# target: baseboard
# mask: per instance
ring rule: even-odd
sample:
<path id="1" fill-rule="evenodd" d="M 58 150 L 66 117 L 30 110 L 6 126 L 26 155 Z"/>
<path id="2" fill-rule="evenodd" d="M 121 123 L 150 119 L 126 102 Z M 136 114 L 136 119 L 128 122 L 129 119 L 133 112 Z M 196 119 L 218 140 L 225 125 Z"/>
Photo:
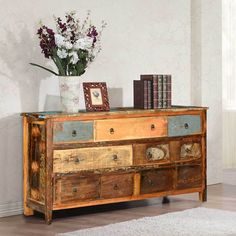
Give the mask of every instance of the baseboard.
<path id="1" fill-rule="evenodd" d="M 9 216 L 22 214 L 23 212 L 23 205 L 21 201 L 17 202 L 11 202 L 3 203 L 1 204 L 0 202 L 0 217 L 4 217 Z"/>

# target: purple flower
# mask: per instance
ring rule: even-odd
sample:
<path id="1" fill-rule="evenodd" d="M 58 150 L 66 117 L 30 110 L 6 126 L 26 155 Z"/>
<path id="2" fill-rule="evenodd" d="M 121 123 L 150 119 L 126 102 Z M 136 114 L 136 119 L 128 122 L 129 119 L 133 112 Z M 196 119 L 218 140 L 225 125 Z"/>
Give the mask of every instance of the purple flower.
<path id="1" fill-rule="evenodd" d="M 53 30 L 45 26 L 42 26 L 42 27 L 38 29 L 37 33 L 40 40 L 40 46 L 42 50 L 42 53 L 44 53 L 45 57 L 48 58 L 51 56 L 52 56 L 52 49 L 56 47 L 55 42 L 54 34 Z"/>
<path id="2" fill-rule="evenodd" d="M 87 35 L 88 36 L 92 38 L 93 38 L 93 48 L 95 43 L 96 43 L 98 34 L 98 33 L 95 26 L 92 26 L 89 30 L 89 31 Z"/>

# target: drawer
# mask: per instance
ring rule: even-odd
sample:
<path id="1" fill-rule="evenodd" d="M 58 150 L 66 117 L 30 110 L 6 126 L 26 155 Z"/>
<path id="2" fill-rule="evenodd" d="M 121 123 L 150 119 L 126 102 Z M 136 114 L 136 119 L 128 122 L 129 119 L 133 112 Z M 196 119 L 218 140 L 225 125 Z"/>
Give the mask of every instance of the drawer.
<path id="1" fill-rule="evenodd" d="M 99 120 L 95 121 L 96 132 L 95 136 L 95 140 L 98 141 L 121 140 L 137 139 L 146 138 L 161 137 L 167 135 L 167 122 L 166 117 L 144 117 L 146 118 L 140 117 L 142 118 L 127 118 L 119 119 Z"/>
<path id="2" fill-rule="evenodd" d="M 55 122 L 53 126 L 53 141 L 54 143 L 67 142 L 82 142 L 93 141 L 93 122 L 91 121 L 68 121 L 64 122 Z"/>
<path id="3" fill-rule="evenodd" d="M 192 137 L 189 137 L 185 138 L 180 139 L 182 140 L 175 141 L 171 141 L 170 144 L 170 154 L 176 162 L 177 161 L 192 161 L 198 159 L 200 159 L 202 155 L 201 138 L 202 137 L 198 137 L 190 138 Z"/>
<path id="4" fill-rule="evenodd" d="M 177 166 L 177 181 L 176 185 L 177 189 L 184 189 L 189 188 L 200 187 L 202 183 L 202 169 L 200 164 L 192 164 L 194 165 L 189 165 Z"/>
<path id="5" fill-rule="evenodd" d="M 148 170 L 142 171 L 141 174 L 141 191 L 140 189 L 141 194 L 145 194 L 158 192 L 171 190 L 173 189 L 174 177 L 174 168 L 159 168 L 161 169 Z"/>
<path id="6" fill-rule="evenodd" d="M 56 179 L 54 189 L 54 204 L 60 203 L 64 203 L 72 201 L 80 201 L 99 198 L 100 179 L 99 175 L 88 176 L 72 175 L 65 175 L 67 176 L 63 176 L 60 178 Z"/>
<path id="7" fill-rule="evenodd" d="M 125 166 L 129 166 L 133 164 L 132 157 L 132 145 L 123 145 L 121 146 L 98 147 L 86 148 L 73 149 L 61 150 L 54 150 L 53 155 L 53 173 L 65 173 L 91 169 L 105 168 Z"/>
<path id="8" fill-rule="evenodd" d="M 169 116 L 168 119 L 168 136 L 171 137 L 178 136 L 182 136 L 201 133 L 201 119 L 200 115 L 183 115 L 179 116 Z"/>
<path id="9" fill-rule="evenodd" d="M 101 179 L 101 198 L 113 198 L 120 197 L 131 196 L 133 193 L 133 174 L 129 174 L 131 173 L 127 174 L 109 175 L 102 176 Z"/>
<path id="10" fill-rule="evenodd" d="M 170 161 L 169 148 L 169 144 L 167 143 L 162 143 L 158 142 L 156 143 L 136 144 L 133 145 L 133 151 L 134 161 L 134 165 L 150 164 L 159 163 L 169 163 Z"/>

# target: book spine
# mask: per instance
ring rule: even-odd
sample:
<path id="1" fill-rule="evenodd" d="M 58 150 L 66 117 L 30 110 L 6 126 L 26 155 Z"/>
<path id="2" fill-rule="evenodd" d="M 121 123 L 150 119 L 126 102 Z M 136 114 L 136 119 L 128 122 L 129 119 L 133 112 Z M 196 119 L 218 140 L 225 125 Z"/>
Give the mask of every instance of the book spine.
<path id="1" fill-rule="evenodd" d="M 139 109 L 143 109 L 144 105 L 143 96 L 143 90 L 141 81 L 137 80 L 134 80 L 133 83 L 133 94 L 134 108 Z"/>
<path id="2" fill-rule="evenodd" d="M 162 92 L 163 96 L 162 94 L 163 98 L 163 108 L 167 108 L 167 85 L 168 75 L 163 75 L 163 79 Z"/>
<path id="3" fill-rule="evenodd" d="M 153 90 L 152 85 L 152 81 L 151 80 L 147 80 L 147 87 L 148 85 L 147 92 L 147 98 L 148 102 L 147 103 L 148 109 L 152 109 L 153 105 L 152 96 L 153 91 L 151 90 Z"/>
<path id="4" fill-rule="evenodd" d="M 157 75 L 157 104 L 158 102 L 157 108 L 159 109 L 163 107 L 163 95 L 162 91 L 163 83 L 163 76 L 161 75 Z"/>
<path id="5" fill-rule="evenodd" d="M 144 109 L 148 109 L 148 81 L 146 80 L 144 80 L 142 81 L 143 85 L 143 94 L 142 92 L 143 96 L 144 106 L 143 107 Z"/>
<path id="6" fill-rule="evenodd" d="M 171 82 L 172 78 L 171 80 L 171 75 L 168 75 L 167 78 L 167 92 L 166 90 L 167 96 L 166 95 L 167 99 L 167 108 L 170 108 L 172 104 L 172 90 L 171 92 L 172 88 L 172 80 Z"/>
<path id="7" fill-rule="evenodd" d="M 153 75 L 153 81 L 152 86 L 153 84 L 152 88 L 153 86 L 153 109 L 157 109 L 158 107 L 158 77 L 157 75 Z"/>

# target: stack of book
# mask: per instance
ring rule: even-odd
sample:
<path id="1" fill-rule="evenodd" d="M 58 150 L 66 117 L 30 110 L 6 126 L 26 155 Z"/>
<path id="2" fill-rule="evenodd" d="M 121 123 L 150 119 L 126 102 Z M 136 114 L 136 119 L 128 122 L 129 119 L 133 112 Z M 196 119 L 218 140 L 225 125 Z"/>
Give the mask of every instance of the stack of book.
<path id="1" fill-rule="evenodd" d="M 134 108 L 143 109 L 154 109 L 167 108 L 171 107 L 171 75 L 159 75 L 155 74 L 153 75 L 140 75 L 140 80 L 134 80 L 133 83 L 134 104 Z"/>

